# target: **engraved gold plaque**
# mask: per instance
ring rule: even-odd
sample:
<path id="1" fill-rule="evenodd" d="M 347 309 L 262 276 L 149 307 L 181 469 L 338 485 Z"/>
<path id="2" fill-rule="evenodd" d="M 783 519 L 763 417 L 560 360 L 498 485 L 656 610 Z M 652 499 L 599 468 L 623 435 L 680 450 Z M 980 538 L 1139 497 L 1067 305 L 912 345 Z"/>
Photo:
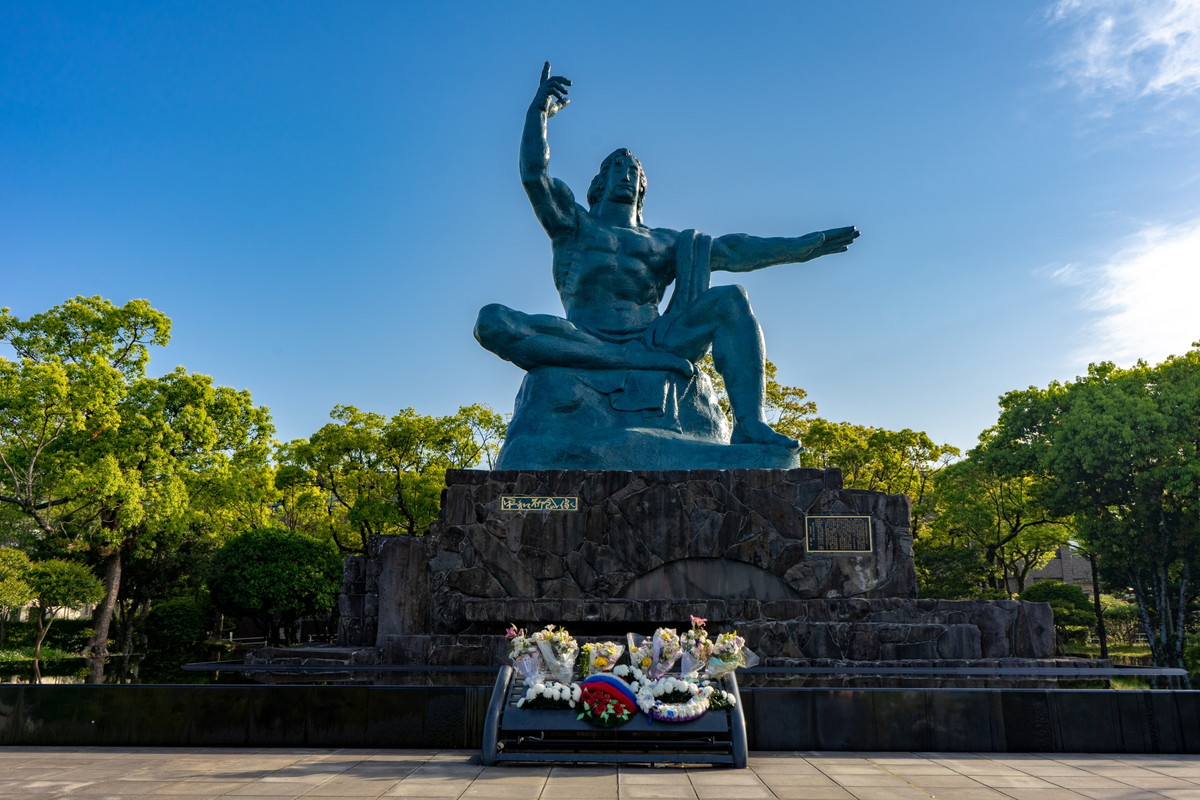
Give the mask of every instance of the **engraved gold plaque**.
<path id="1" fill-rule="evenodd" d="M 578 497 L 526 496 L 501 496 L 500 511 L 539 511 L 543 512 L 558 511 L 578 511 Z"/>

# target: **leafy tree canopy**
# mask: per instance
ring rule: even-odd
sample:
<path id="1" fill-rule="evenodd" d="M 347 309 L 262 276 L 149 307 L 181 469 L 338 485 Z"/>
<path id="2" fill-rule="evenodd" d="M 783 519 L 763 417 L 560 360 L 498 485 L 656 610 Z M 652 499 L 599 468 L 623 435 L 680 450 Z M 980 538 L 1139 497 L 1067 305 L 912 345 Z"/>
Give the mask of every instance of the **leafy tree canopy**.
<path id="1" fill-rule="evenodd" d="M 1195 571 L 1200 555 L 1200 374 L 1200 350 L 1193 350 L 1152 367 L 1142 362 L 1124 370 L 1110 363 L 1091 364 L 1088 373 L 1075 381 L 1011 392 L 1001 399 L 1001 415 L 990 440 L 977 453 L 998 474 L 1032 477 L 1039 482 L 1040 501 L 1052 514 L 1073 515 L 1080 540 L 1110 573 L 1117 570 L 1137 601 L 1155 660 L 1159 665 L 1182 667 L 1188 616 L 1200 592 Z"/>
<path id="2" fill-rule="evenodd" d="M 256 619 L 268 633 L 269 640 L 278 644 L 278 628 L 283 627 L 289 640 L 297 621 L 303 616 L 328 612 L 335 607 L 342 577 L 342 558 L 332 544 L 295 531 L 276 529 L 259 529 L 240 534 L 227 542 L 216 555 L 209 583 L 213 604 L 226 615 Z"/>
<path id="3" fill-rule="evenodd" d="M 18 360 L 0 359 L 0 509 L 27 522 L 34 540 L 29 548 L 44 553 L 86 552 L 101 564 L 106 592 L 96 612 L 91 657 L 91 680 L 103 680 L 109 630 L 121 588 L 123 567 L 129 559 L 171 547 L 200 530 L 217 531 L 238 516 L 243 526 L 265 520 L 264 491 L 274 491 L 266 475 L 272 429 L 267 409 L 254 407 L 248 393 L 214 385 L 211 378 L 179 368 L 157 379 L 146 376 L 149 348 L 169 341 L 170 320 L 141 299 L 118 306 L 97 297 L 77 297 L 25 321 L 0 311 L 0 340 L 12 346 Z"/>
<path id="4" fill-rule="evenodd" d="M 343 552 L 363 552 L 371 535 L 422 534 L 437 516 L 446 470 L 492 463 L 506 428 L 503 417 L 484 405 L 462 406 L 455 415 L 440 417 L 419 414 L 409 407 L 390 418 L 348 406 L 336 406 L 331 415 L 334 420 L 307 439 L 295 440 L 279 450 L 280 468 L 275 482 L 284 495 L 282 517 L 286 526 L 331 538 Z"/>

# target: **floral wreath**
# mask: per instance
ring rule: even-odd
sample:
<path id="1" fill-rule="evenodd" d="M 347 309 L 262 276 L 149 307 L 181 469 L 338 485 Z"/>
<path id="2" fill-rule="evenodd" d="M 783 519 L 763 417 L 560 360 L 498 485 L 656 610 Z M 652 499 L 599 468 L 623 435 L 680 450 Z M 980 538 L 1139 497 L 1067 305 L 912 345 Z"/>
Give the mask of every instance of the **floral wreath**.
<path id="1" fill-rule="evenodd" d="M 722 634 L 711 644 L 704 628 L 706 620 L 692 616 L 692 630 L 679 637 L 673 629 L 660 629 L 636 646 L 632 633 L 628 637 L 630 664 L 612 665 L 625 648 L 612 642 L 588 644 L 579 649 L 567 630 L 550 625 L 531 636 L 513 626 L 508 631 L 510 657 L 523 677 L 527 690 L 515 706 L 532 709 L 581 709 L 576 718 L 598 727 L 612 728 L 627 724 L 639 709 L 652 719 L 664 722 L 689 722 L 702 716 L 710 709 L 727 709 L 736 706 L 735 696 L 713 685 L 711 678 L 721 677 L 747 664 L 743 641 L 736 633 Z M 665 674 L 683 654 L 690 656 L 679 678 Z M 584 658 L 577 671 L 578 683 L 562 680 L 575 670 L 575 657 L 582 650 Z"/>

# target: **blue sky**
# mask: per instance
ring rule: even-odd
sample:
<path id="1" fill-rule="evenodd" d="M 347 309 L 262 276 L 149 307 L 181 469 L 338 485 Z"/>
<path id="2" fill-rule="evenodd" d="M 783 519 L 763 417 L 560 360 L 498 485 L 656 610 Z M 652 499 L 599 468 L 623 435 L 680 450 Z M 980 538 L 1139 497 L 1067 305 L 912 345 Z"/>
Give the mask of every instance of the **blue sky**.
<path id="1" fill-rule="evenodd" d="M 853 223 L 863 232 L 849 253 L 742 275 L 783 383 L 804 387 L 826 418 L 892 428 L 911 427 L 966 449 L 995 418 L 1000 393 L 1081 374 L 1090 360 L 1157 361 L 1200 338 L 1200 2 L 1196 0 L 1017 0 L 977 3 L 945 2 L 573 3 L 9 2 L 0 7 L 0 303 L 24 318 L 77 295 L 148 299 L 174 321 L 173 343 L 151 362 L 157 372 L 181 365 L 251 393 L 272 411 L 281 440 L 310 435 L 340 403 L 391 415 L 406 406 L 435 415 L 478 401 L 509 412 L 523 372 L 478 347 L 470 333 L 478 307 L 494 301 L 530 312 L 562 313 L 550 279 L 550 249 L 517 181 L 516 157 L 522 121 L 544 59 L 574 82 L 571 106 L 551 121 L 552 172 L 582 195 L 601 158 L 618 145 L 633 148 L 648 172 L 647 225 L 722 234 L 795 235 Z"/>

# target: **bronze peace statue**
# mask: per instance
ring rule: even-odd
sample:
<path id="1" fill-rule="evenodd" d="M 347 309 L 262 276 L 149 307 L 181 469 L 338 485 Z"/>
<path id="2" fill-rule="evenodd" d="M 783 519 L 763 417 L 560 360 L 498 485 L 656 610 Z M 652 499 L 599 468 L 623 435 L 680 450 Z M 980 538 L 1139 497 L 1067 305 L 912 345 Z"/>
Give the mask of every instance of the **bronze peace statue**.
<path id="1" fill-rule="evenodd" d="M 741 286 L 710 286 L 711 271 L 745 272 L 845 251 L 860 233 L 852 226 L 798 236 L 763 238 L 739 233 L 712 238 L 699 232 L 646 227 L 641 219 L 647 183 L 640 161 L 627 149 L 618 149 L 605 158 L 587 193 L 588 208 L 581 207 L 567 184 L 550 176 L 547 120 L 568 105 L 569 79 L 551 74 L 548 61 L 526 116 L 520 151 L 520 175 L 535 214 L 552 241 L 553 277 L 567 316 L 523 313 L 495 303 L 481 309 L 474 336 L 485 348 L 527 370 L 497 469 L 627 469 L 786 468 L 798 465 L 799 443 L 772 430 L 764 419 L 764 345 L 761 330 Z M 694 365 L 710 349 L 726 387 L 734 419 L 732 432 L 719 408 L 710 382 Z M 671 283 L 675 287 L 665 312 L 658 310 Z"/>

